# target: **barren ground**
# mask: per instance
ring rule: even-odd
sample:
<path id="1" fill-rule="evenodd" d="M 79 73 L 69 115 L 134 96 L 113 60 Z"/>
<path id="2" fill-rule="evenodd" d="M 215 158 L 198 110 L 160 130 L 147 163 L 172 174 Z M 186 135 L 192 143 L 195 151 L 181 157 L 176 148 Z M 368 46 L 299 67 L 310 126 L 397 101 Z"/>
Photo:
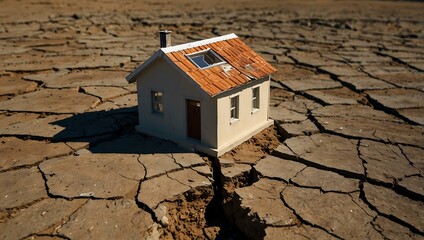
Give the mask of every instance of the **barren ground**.
<path id="1" fill-rule="evenodd" d="M 309 239 L 424 239 L 424 22 L 423 3 L 412 1 L 255 1 L 251 0 L 231 1 L 151 1 L 0 0 L 0 239 Z M 135 86 L 126 83 L 124 77 L 150 56 L 158 47 L 159 29 L 173 30 L 173 45 L 234 32 L 280 71 L 272 77 L 270 113 L 276 124 L 217 160 L 180 149 L 175 144 L 133 132 L 137 117 Z"/>

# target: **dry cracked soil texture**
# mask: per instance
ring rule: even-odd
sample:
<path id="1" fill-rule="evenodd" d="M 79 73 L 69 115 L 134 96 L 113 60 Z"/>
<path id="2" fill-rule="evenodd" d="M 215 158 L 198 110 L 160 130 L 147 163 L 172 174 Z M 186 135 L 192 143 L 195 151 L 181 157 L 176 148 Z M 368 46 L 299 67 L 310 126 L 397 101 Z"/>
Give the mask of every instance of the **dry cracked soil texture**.
<path id="1" fill-rule="evenodd" d="M 332 0 L 300 1 L 254 0 L 222 1 L 141 1 L 1 0 L 0 9 L 0 239 L 424 239 L 424 26 L 423 3 L 418 1 L 338 1 Z M 124 78 L 159 48 L 158 33 L 159 29 L 173 30 L 173 44 L 179 44 L 234 32 L 278 70 L 272 77 L 270 107 L 270 116 L 276 124 L 219 158 L 214 158 L 182 149 L 172 143 L 134 132 L 137 121 L 136 85 L 127 83 Z"/>

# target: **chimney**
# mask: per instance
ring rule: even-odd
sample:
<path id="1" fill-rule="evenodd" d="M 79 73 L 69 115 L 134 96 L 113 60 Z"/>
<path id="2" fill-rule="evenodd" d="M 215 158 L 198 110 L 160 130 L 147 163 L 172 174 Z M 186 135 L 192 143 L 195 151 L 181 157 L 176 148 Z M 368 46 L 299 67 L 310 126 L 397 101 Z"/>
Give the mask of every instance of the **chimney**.
<path id="1" fill-rule="evenodd" d="M 169 47 L 171 46 L 171 31 L 165 30 L 163 30 L 159 32 L 160 36 L 160 48 Z"/>

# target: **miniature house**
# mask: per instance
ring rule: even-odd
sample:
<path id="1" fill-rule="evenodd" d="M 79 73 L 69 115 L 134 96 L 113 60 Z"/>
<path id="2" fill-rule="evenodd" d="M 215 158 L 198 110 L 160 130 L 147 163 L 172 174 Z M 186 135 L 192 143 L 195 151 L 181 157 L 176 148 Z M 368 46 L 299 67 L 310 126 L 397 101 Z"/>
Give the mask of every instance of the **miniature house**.
<path id="1" fill-rule="evenodd" d="M 135 128 L 139 132 L 173 141 L 186 148 L 199 151 L 217 157 L 243 142 L 273 123 L 268 117 L 268 111 L 270 80 L 270 74 L 276 72 L 274 68 L 244 43 L 234 34 L 222 36 L 175 46 L 170 45 L 171 40 L 170 31 L 160 31 L 161 48 L 126 78 L 130 82 L 137 82 L 139 117 L 139 125 Z"/>

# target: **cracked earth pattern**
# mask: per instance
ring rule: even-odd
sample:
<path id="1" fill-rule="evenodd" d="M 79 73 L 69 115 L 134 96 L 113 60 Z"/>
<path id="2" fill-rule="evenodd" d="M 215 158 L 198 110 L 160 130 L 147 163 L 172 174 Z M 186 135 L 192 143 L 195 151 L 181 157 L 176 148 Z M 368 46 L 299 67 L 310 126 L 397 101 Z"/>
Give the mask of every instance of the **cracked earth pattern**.
<path id="1" fill-rule="evenodd" d="M 259 1 L 142 1 L 110 1 L 30 0 L 22 1 L 2 0 L 0 7 L 0 239 L 319 239 L 424 239 L 424 21 L 421 3 L 412 1 Z M 279 70 L 271 79 L 270 117 L 275 120 L 275 125 L 218 159 L 187 151 L 170 142 L 135 133 L 134 128 L 138 121 L 136 87 L 123 78 L 149 57 L 159 47 L 158 33 L 160 29 L 173 30 L 172 44 L 179 44 L 234 32 L 251 47 Z"/>

